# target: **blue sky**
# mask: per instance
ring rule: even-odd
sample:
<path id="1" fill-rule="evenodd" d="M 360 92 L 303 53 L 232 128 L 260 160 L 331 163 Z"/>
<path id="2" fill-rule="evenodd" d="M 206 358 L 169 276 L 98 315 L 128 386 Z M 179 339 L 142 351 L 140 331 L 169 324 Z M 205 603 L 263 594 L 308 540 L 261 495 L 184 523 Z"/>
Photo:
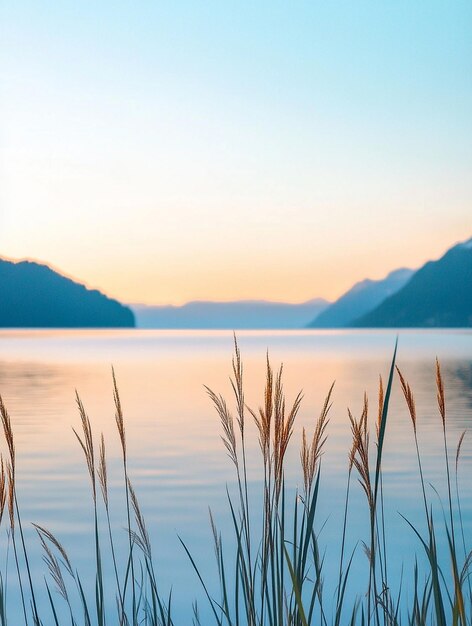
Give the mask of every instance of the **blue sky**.
<path id="1" fill-rule="evenodd" d="M 417 266 L 472 234 L 472 118 L 472 4 L 468 2 L 173 2 L 28 2 L 3 0 L 0 11 L 0 255 L 39 258 L 123 300 L 155 303 L 207 299 L 265 298 L 298 301 L 319 295 L 333 298 L 365 275 L 376 278 L 401 265 Z"/>

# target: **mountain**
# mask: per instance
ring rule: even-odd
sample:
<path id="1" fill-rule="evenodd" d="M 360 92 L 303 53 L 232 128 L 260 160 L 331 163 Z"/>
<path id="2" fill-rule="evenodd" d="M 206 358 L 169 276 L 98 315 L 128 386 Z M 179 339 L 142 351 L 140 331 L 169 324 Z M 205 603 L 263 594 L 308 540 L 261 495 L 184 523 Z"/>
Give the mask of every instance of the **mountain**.
<path id="1" fill-rule="evenodd" d="M 21 327 L 25 328 L 42 327 L 134 327 L 135 323 L 133 311 L 114 300 L 109 298 L 97 290 L 91 290 L 80 284 L 63 276 L 45 265 L 29 261 L 13 262 L 0 258 L 0 327 Z"/>
<path id="2" fill-rule="evenodd" d="M 309 327 L 316 328 L 340 328 L 348 326 L 353 321 L 377 307 L 382 301 L 402 288 L 415 272 L 410 269 L 403 268 L 392 272 L 381 280 L 373 280 L 367 279 L 357 283 L 337 300 L 323 311 L 309 323 Z"/>
<path id="3" fill-rule="evenodd" d="M 436 261 L 430 261 L 417 271 L 408 283 L 395 294 L 389 297 L 372 311 L 356 320 L 350 326 L 357 327 L 472 327 L 472 238 L 467 241 L 456 245 L 447 251 L 445 255 Z"/>
<path id="4" fill-rule="evenodd" d="M 309 320 L 329 304 L 326 300 L 319 298 L 300 304 L 293 304 L 263 301 L 212 302 L 198 301 L 190 302 L 181 306 L 152 306 L 136 305 L 132 306 L 136 317 L 137 327 L 144 328 L 231 329 L 293 329 L 305 327 Z"/>

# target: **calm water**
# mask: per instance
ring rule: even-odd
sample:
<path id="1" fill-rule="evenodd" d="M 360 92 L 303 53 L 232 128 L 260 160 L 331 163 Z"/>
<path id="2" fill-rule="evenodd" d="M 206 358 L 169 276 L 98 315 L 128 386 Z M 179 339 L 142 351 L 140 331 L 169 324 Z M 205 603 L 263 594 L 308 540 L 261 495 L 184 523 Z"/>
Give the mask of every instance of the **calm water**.
<path id="1" fill-rule="evenodd" d="M 218 419 L 204 391 L 203 384 L 230 397 L 229 374 L 231 369 L 232 335 L 226 332 L 144 331 L 4 331 L 0 333 L 0 392 L 11 414 L 15 432 L 18 458 L 19 499 L 24 522 L 37 522 L 51 530 L 61 539 L 76 567 L 86 576 L 93 555 L 91 497 L 83 456 L 71 429 L 80 425 L 73 394 L 77 388 L 91 419 L 96 435 L 105 434 L 111 476 L 113 521 L 122 545 L 127 541 L 120 495 L 122 487 L 112 393 L 111 364 L 115 366 L 126 419 L 131 475 L 149 527 L 161 585 L 165 591 L 173 585 L 177 623 L 190 623 L 191 602 L 201 591 L 176 536 L 184 539 L 212 582 L 214 573 L 208 511 L 210 505 L 224 536 L 228 518 L 224 486 L 233 482 L 232 468 L 221 443 Z M 262 401 L 266 348 L 274 365 L 284 362 L 286 393 L 290 400 L 303 388 L 304 399 L 289 453 L 287 482 L 291 489 L 301 483 L 298 459 L 302 425 L 311 431 L 331 382 L 336 381 L 328 440 L 323 461 L 323 479 L 318 524 L 325 544 L 327 578 L 336 561 L 350 437 L 346 407 L 358 415 L 365 390 L 371 399 L 371 417 L 375 420 L 378 376 L 387 377 L 395 339 L 393 332 L 306 332 L 240 332 L 239 341 L 244 362 L 247 403 L 256 409 Z M 439 332 L 406 332 L 400 334 L 398 362 L 413 387 L 417 402 L 420 440 L 427 478 L 444 497 L 440 426 L 435 397 L 434 358 L 440 358 L 447 387 L 449 438 L 453 450 L 460 435 L 472 422 L 472 331 Z M 391 547 L 398 573 L 403 558 L 420 547 L 398 512 L 414 520 L 422 520 L 411 427 L 399 389 L 395 383 L 387 434 L 384 468 L 389 531 L 396 539 Z M 352 535 L 350 545 L 367 538 L 365 502 L 356 486 L 350 514 Z M 470 488 L 471 442 L 465 437 L 461 470 L 467 531 L 471 530 L 472 492 Z M 260 460 L 256 435 L 252 432 L 248 466 L 253 499 L 259 494 Z M 33 529 L 26 531 L 35 573 L 45 572 Z M 363 590 L 367 569 L 361 549 L 355 567 Z M 10 587 L 14 589 L 13 571 L 10 567 Z"/>

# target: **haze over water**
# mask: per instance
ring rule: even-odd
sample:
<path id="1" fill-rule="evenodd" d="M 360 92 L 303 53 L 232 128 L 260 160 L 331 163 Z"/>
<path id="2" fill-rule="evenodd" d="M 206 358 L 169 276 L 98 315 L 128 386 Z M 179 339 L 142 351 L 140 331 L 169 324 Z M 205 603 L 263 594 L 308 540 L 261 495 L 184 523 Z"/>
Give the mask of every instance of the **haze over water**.
<path id="1" fill-rule="evenodd" d="M 213 585 L 215 574 L 208 510 L 210 506 L 224 538 L 231 538 L 225 488 L 233 485 L 234 475 L 220 438 L 220 423 L 202 385 L 224 394 L 232 407 L 229 380 L 233 342 L 232 333 L 220 331 L 0 331 L 0 392 L 11 414 L 16 439 L 19 501 L 31 551 L 34 571 L 46 573 L 30 521 L 49 528 L 63 543 L 75 567 L 86 573 L 87 561 L 93 564 L 92 507 L 88 477 L 82 453 L 71 429 L 81 426 L 73 393 L 77 389 L 90 417 L 96 438 L 104 431 L 110 472 L 112 522 L 124 547 L 127 540 L 122 502 L 119 445 L 114 420 L 111 365 L 115 368 L 126 420 L 130 472 L 151 536 L 159 579 L 164 590 L 173 587 L 176 623 L 186 623 L 194 597 L 201 597 L 201 589 L 176 535 L 181 535 Z M 322 494 L 316 527 L 322 528 L 321 539 L 326 545 L 326 577 L 329 585 L 330 555 L 337 556 L 350 438 L 347 407 L 358 417 L 365 389 L 369 395 L 372 441 L 377 408 L 378 375 L 387 378 L 395 341 L 394 331 L 268 332 L 245 331 L 237 334 L 243 358 L 247 405 L 256 410 L 263 400 L 266 349 L 275 368 L 283 361 L 288 404 L 302 388 L 304 398 L 291 443 L 286 481 L 292 490 L 302 483 L 299 467 L 299 449 L 303 425 L 310 434 L 332 381 L 336 380 L 328 439 L 322 463 Z M 472 330 L 456 331 L 408 331 L 400 333 L 397 363 L 410 382 L 417 400 L 418 430 L 427 483 L 431 481 L 445 500 L 440 419 L 436 406 L 434 359 L 440 357 L 447 391 L 448 431 L 452 457 L 461 433 L 472 421 Z M 395 380 L 387 429 L 384 468 L 387 521 L 397 544 L 389 547 L 399 573 L 402 559 L 421 547 L 398 513 L 422 525 L 421 504 L 411 425 L 398 384 Z M 356 484 L 350 512 L 350 549 L 367 537 L 365 498 Z M 256 432 L 248 415 L 250 442 L 248 451 L 252 501 L 260 495 L 261 461 Z M 463 445 L 460 477 L 469 476 L 472 464 L 471 445 L 467 435 Z M 363 589 L 368 566 L 360 546 L 353 566 Z M 472 500 L 470 492 L 463 491 L 463 504 L 467 530 L 471 529 Z M 15 585 L 12 567 L 10 585 Z"/>

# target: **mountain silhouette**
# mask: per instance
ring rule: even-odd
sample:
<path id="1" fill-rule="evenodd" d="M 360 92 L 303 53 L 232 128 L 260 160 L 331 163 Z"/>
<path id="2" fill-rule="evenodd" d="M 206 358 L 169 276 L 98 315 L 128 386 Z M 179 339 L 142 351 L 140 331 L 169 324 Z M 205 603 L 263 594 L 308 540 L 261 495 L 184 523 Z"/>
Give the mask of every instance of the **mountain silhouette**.
<path id="1" fill-rule="evenodd" d="M 381 302 L 404 286 L 414 273 L 412 269 L 402 268 L 389 273 L 383 280 L 373 280 L 367 279 L 357 283 L 309 323 L 309 327 L 316 328 L 340 328 L 348 326 L 353 321 L 377 307 Z"/>
<path id="2" fill-rule="evenodd" d="M 29 261 L 13 262 L 0 258 L 0 327 L 19 328 L 45 327 L 52 328 L 94 327 L 98 328 L 111 327 L 135 327 L 134 313 L 127 307 L 96 290 L 92 290 L 62 275 L 45 265 Z"/>
<path id="3" fill-rule="evenodd" d="M 136 305 L 132 307 L 135 313 L 137 326 L 141 328 L 235 329 L 295 329 L 305 327 L 310 319 L 329 304 L 326 300 L 318 298 L 301 304 L 293 304 L 265 301 L 238 301 L 228 302 L 194 301 L 181 306 L 154 306 Z"/>
<path id="4" fill-rule="evenodd" d="M 367 314 L 360 317 L 350 325 L 354 327 L 472 327 L 472 238 L 467 241 L 456 245 L 450 249 L 438 260 L 428 262 L 416 272 L 405 286 Z"/>

